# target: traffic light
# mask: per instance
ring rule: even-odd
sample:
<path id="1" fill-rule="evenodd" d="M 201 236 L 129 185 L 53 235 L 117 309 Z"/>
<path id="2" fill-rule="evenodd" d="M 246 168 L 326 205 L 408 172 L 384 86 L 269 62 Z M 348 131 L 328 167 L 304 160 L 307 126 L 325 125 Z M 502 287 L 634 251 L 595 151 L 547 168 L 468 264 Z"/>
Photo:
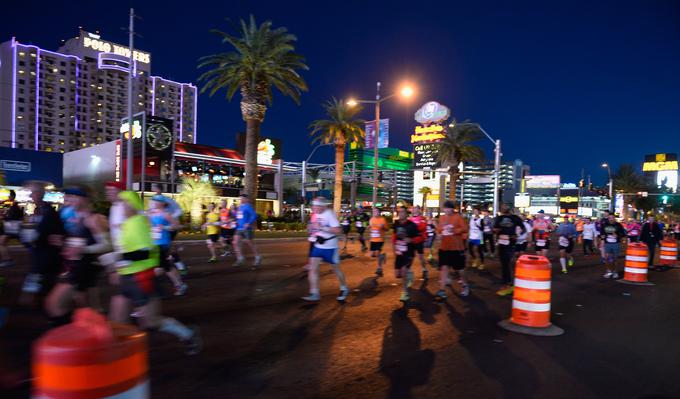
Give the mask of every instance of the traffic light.
<path id="1" fill-rule="evenodd" d="M 664 205 L 668 203 L 669 196 L 668 195 L 664 195 L 660 198 L 662 198 L 662 202 Z"/>

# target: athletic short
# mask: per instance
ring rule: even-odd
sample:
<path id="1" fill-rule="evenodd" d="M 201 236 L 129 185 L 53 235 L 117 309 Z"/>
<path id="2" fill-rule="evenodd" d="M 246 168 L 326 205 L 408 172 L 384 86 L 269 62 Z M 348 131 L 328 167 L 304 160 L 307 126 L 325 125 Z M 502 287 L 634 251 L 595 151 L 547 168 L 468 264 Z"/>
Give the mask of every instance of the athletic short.
<path id="1" fill-rule="evenodd" d="M 237 230 L 236 234 L 237 234 L 243 239 L 248 240 L 252 240 L 254 236 L 254 231 L 251 229 L 245 229 L 241 230 Z"/>
<path id="2" fill-rule="evenodd" d="M 567 253 L 572 253 L 574 246 L 574 241 L 573 239 L 569 239 L 569 242 L 567 246 L 561 245 L 560 243 L 559 248 L 560 250 L 564 250 Z"/>
<path id="3" fill-rule="evenodd" d="M 221 237 L 225 239 L 230 239 L 233 237 L 234 233 L 234 229 L 228 229 L 222 228 L 220 234 Z"/>
<path id="4" fill-rule="evenodd" d="M 481 245 L 481 239 L 469 239 L 469 244 L 472 245 L 477 246 Z"/>
<path id="5" fill-rule="evenodd" d="M 58 282 L 72 285 L 76 291 L 83 292 L 97 285 L 98 279 L 103 267 L 94 264 L 90 261 L 65 261 L 65 266 L 67 271 L 59 275 Z"/>
<path id="6" fill-rule="evenodd" d="M 550 240 L 546 240 L 545 244 L 546 245 L 542 247 L 538 246 L 536 242 L 534 240 L 534 246 L 536 251 L 545 250 L 543 249 L 548 250 L 550 247 Z"/>
<path id="7" fill-rule="evenodd" d="M 169 254 L 169 245 L 159 245 L 159 249 L 160 263 L 159 267 L 161 267 L 165 272 L 169 272 L 171 270 L 172 264 L 168 258 Z"/>
<path id="8" fill-rule="evenodd" d="M 311 250 L 310 257 L 313 258 L 319 258 L 323 261 L 330 264 L 336 265 L 340 263 L 338 248 L 325 249 L 314 246 Z"/>
<path id="9" fill-rule="evenodd" d="M 342 231 L 344 235 L 345 235 L 349 234 L 350 230 L 350 226 L 342 226 Z"/>
<path id="10" fill-rule="evenodd" d="M 414 249 L 416 253 L 420 254 L 424 254 L 424 243 L 422 242 L 414 244 L 413 245 Z"/>
<path id="11" fill-rule="evenodd" d="M 439 257 L 438 262 L 439 266 L 448 266 L 456 270 L 461 270 L 465 268 L 465 252 L 461 250 L 439 250 Z"/>
<path id="12" fill-rule="evenodd" d="M 424 243 L 424 247 L 427 248 L 432 248 L 434 243 L 435 237 L 437 236 L 430 236 L 432 237 L 428 237 Z"/>
<path id="13" fill-rule="evenodd" d="M 153 268 L 137 273 L 124 275 L 120 275 L 120 280 L 119 291 L 121 295 L 130 300 L 135 307 L 139 307 L 148 304 L 150 300 L 158 295 L 157 289 L 158 285 L 156 276 Z"/>
<path id="14" fill-rule="evenodd" d="M 412 252 L 407 252 L 406 254 L 398 255 L 396 256 L 395 261 L 395 269 L 400 269 L 404 267 L 409 268 L 410 268 L 413 262 L 414 257 Z"/>
<path id="15" fill-rule="evenodd" d="M 609 254 L 615 257 L 618 257 L 621 251 L 621 248 L 620 243 L 609 243 L 605 242 L 604 244 L 604 248 L 605 254 Z"/>
<path id="16" fill-rule="evenodd" d="M 357 230 L 358 234 L 363 235 L 365 231 L 365 228 L 361 227 L 363 228 L 357 228 Z"/>
<path id="17" fill-rule="evenodd" d="M 383 247 L 384 243 L 385 242 L 370 242 L 370 251 L 381 251 Z"/>
<path id="18" fill-rule="evenodd" d="M 219 241 L 220 235 L 218 234 L 209 234 L 208 237 L 208 241 L 213 243 L 217 243 Z"/>
<path id="19" fill-rule="evenodd" d="M 674 233 L 674 236 L 676 240 L 680 240 L 680 233 Z"/>
<path id="20" fill-rule="evenodd" d="M 519 243 L 515 244 L 515 251 L 518 252 L 526 252 L 526 251 L 528 247 L 528 242 L 523 242 L 525 243 Z"/>

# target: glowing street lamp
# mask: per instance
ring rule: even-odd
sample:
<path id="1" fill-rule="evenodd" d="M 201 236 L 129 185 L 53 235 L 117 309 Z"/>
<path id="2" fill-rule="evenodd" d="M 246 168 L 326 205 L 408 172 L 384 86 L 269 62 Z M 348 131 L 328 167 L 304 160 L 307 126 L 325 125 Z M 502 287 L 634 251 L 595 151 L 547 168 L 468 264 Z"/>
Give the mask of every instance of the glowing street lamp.
<path id="1" fill-rule="evenodd" d="M 613 193 L 613 182 L 610 165 L 606 162 L 601 165 L 602 167 L 607 169 L 609 178 L 609 189 L 610 207 L 610 211 L 613 211 L 614 202 Z"/>
<path id="2" fill-rule="evenodd" d="M 375 105 L 375 137 L 373 141 L 374 147 L 374 167 L 373 180 L 372 201 L 373 207 L 377 203 L 378 183 L 378 156 L 379 158 L 378 148 L 380 112 L 380 105 L 381 103 L 397 96 L 404 98 L 409 98 L 413 96 L 415 92 L 412 86 L 408 85 L 404 85 L 399 91 L 385 97 L 381 97 L 380 92 L 381 82 L 377 82 L 376 100 L 364 100 L 350 99 L 346 104 L 350 106 L 355 106 L 360 103 L 367 103 Z"/>

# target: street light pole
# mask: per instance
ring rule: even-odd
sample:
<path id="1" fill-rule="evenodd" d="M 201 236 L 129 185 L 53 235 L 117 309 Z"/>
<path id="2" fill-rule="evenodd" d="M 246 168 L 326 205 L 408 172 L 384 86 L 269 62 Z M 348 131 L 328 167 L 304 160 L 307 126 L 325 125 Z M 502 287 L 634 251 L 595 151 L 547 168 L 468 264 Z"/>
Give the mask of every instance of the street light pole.
<path id="1" fill-rule="evenodd" d="M 613 181 L 611 171 L 611 169 L 608 163 L 603 163 L 602 166 L 606 168 L 608 172 L 609 181 L 608 186 L 609 184 L 609 193 L 610 203 L 609 210 L 613 212 L 614 208 L 613 187 Z"/>
<path id="2" fill-rule="evenodd" d="M 380 96 L 380 91 L 381 83 L 377 81 L 377 88 L 375 106 L 375 126 L 373 142 L 374 150 L 374 169 L 372 197 L 372 207 L 375 208 L 377 203 L 378 183 L 378 160 L 379 154 L 378 147 L 380 120 L 380 105 L 381 101 Z"/>
<path id="3" fill-rule="evenodd" d="M 128 138 L 127 142 L 126 179 L 126 190 L 132 190 L 133 169 L 133 158 L 134 154 L 133 147 L 133 103 L 134 61 L 134 23 L 135 14 L 133 8 L 130 8 L 129 21 L 129 48 L 130 52 L 128 70 L 128 102 L 127 106 L 128 116 Z"/>

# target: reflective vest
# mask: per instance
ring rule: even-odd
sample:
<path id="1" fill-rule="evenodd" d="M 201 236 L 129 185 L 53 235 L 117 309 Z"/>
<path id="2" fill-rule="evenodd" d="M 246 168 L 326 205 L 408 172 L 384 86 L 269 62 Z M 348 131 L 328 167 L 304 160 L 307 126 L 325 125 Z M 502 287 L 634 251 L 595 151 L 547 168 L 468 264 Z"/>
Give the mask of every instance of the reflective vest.
<path id="1" fill-rule="evenodd" d="M 120 246 L 123 253 L 147 250 L 151 252 L 149 258 L 142 260 L 132 261 L 126 266 L 118 268 L 118 273 L 122 275 L 127 275 L 141 272 L 159 265 L 159 252 L 157 247 L 153 244 L 151 234 L 151 229 L 147 218 L 142 215 L 134 215 L 123 222 L 121 226 L 120 239 Z"/>

